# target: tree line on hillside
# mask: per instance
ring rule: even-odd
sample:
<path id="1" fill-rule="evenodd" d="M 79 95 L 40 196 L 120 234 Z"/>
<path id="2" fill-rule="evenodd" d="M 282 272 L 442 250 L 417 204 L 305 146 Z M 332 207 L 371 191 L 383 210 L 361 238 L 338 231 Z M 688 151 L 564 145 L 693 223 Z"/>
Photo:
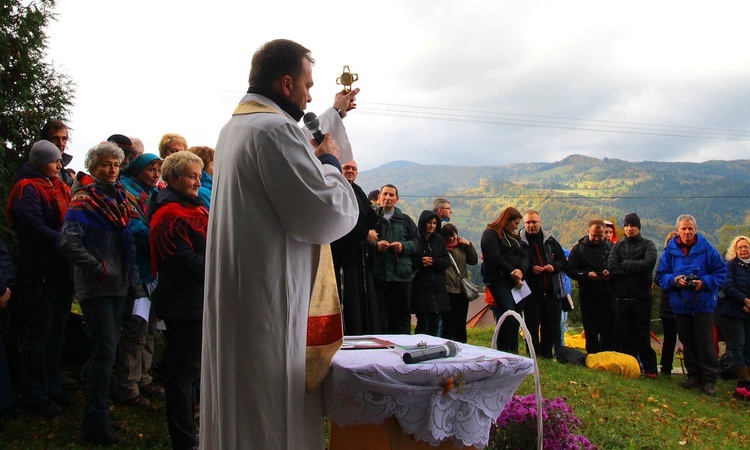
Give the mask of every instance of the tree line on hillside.
<path id="1" fill-rule="evenodd" d="M 505 207 L 512 206 L 522 211 L 535 209 L 541 212 L 544 226 L 567 248 L 572 247 L 585 233 L 590 218 L 600 218 L 614 222 L 622 234 L 622 219 L 628 212 L 637 212 L 643 220 L 643 236 L 652 240 L 661 248 L 665 237 L 675 226 L 674 222 L 680 214 L 688 213 L 696 217 L 700 232 L 723 253 L 735 235 L 750 233 L 750 217 L 745 206 L 750 190 L 750 161 L 712 161 L 705 163 L 630 162 L 612 159 L 599 159 L 575 155 L 557 163 L 515 164 L 493 168 L 488 166 L 476 167 L 432 166 L 414 164 L 380 168 L 362 172 L 357 181 L 367 192 L 390 182 L 399 188 L 400 200 L 399 207 L 414 218 L 424 209 L 431 209 L 434 197 L 449 198 L 454 211 L 453 220 L 462 235 L 479 246 L 479 240 L 488 223 L 494 221 Z M 474 280 L 481 280 L 477 267 L 471 271 Z M 552 179 L 556 184 L 550 189 Z"/>

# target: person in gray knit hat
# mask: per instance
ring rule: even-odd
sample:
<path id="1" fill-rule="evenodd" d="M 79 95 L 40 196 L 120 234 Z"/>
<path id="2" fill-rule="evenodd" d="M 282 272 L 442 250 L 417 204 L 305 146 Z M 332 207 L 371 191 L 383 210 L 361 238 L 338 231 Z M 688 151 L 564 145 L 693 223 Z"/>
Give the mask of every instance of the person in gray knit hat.
<path id="1" fill-rule="evenodd" d="M 51 163 L 62 160 L 61 154 L 57 146 L 46 140 L 41 140 L 34 143 L 29 154 L 29 165 L 35 169 L 38 170 Z M 59 168 L 62 169 L 62 163 Z"/>
<path id="2" fill-rule="evenodd" d="M 656 355 L 650 344 L 651 298 L 652 274 L 657 256 L 655 244 L 641 235 L 641 219 L 636 213 L 630 213 L 625 216 L 623 223 L 625 238 L 614 245 L 608 259 L 608 270 L 616 282 L 616 299 L 615 351 L 632 355 L 641 361 L 645 378 L 658 379 Z"/>
<path id="3" fill-rule="evenodd" d="M 31 410 L 48 419 L 58 416 L 67 408 L 77 406 L 76 396 L 62 392 L 60 364 L 66 324 L 71 308 L 73 290 L 70 267 L 56 246 L 71 196 L 70 189 L 58 176 L 62 168 L 60 149 L 50 141 L 41 140 L 33 144 L 29 156 L 29 161 L 19 168 L 8 202 L 8 217 L 18 237 L 19 247 L 17 282 L 13 295 L 19 303 L 25 322 L 20 351 L 20 404 L 25 408 Z"/>

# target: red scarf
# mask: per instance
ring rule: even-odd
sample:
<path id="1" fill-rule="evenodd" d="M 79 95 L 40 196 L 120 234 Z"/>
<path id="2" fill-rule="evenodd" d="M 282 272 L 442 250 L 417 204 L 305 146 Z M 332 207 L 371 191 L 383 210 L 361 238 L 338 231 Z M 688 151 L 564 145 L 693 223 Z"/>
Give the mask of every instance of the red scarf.
<path id="1" fill-rule="evenodd" d="M 172 238 L 177 236 L 184 240 L 194 250 L 188 231 L 195 231 L 205 238 L 207 234 L 208 222 L 208 211 L 205 207 L 181 202 L 170 202 L 160 207 L 153 215 L 150 222 L 151 232 L 150 236 L 151 248 L 151 261 L 152 275 L 156 275 L 159 263 L 165 260 L 174 253 L 176 246 Z"/>
<path id="2" fill-rule="evenodd" d="M 51 179 L 39 177 L 21 179 L 15 184 L 9 196 L 9 200 L 6 210 L 6 214 L 11 224 L 13 224 L 13 219 L 12 210 L 15 203 L 21 200 L 26 187 L 31 186 L 39 197 L 55 208 L 56 228 L 60 229 L 68 207 L 71 197 L 70 188 L 57 177 Z"/>

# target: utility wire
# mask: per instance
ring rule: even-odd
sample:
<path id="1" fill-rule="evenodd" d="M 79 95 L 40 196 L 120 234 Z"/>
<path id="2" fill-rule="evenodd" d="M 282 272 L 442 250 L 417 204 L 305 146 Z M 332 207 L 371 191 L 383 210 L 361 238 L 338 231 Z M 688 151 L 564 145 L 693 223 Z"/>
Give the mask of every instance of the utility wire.
<path id="1" fill-rule="evenodd" d="M 676 199 L 685 199 L 689 200 L 698 199 L 743 199 L 750 198 L 750 195 L 718 195 L 696 196 L 580 196 L 548 195 L 497 196 L 493 195 L 481 196 L 472 196 L 458 195 L 443 193 L 444 194 L 426 195 L 400 195 L 401 198 L 444 198 L 448 197 L 456 199 L 554 199 L 584 199 L 588 200 L 593 199 L 638 199 L 653 200 Z"/>
<path id="2" fill-rule="evenodd" d="M 379 102 L 358 102 L 358 115 L 442 121 L 464 123 L 558 129 L 671 137 L 713 140 L 719 139 L 733 141 L 750 142 L 750 130 L 740 130 L 734 129 L 621 121 L 597 119 L 588 119 L 549 115 L 539 115 L 493 111 L 413 105 Z M 237 103 L 240 92 L 221 90 L 219 96 L 222 103 Z"/>

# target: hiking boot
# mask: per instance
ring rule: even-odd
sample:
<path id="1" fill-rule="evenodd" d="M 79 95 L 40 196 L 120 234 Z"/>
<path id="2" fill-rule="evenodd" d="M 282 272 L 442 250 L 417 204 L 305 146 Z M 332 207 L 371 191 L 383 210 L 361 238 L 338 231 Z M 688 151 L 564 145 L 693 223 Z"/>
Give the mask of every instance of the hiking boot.
<path id="1" fill-rule="evenodd" d="M 704 383 L 702 386 L 702 390 L 704 394 L 710 397 L 716 397 L 717 395 L 717 390 L 714 383 Z"/>
<path id="2" fill-rule="evenodd" d="M 700 380 L 696 378 L 687 378 L 687 379 L 681 382 L 681 386 L 685 389 L 692 389 L 696 387 L 700 386 Z"/>
<path id="3" fill-rule="evenodd" d="M 165 389 L 161 386 L 153 384 L 147 384 L 149 385 L 139 386 L 139 390 L 141 394 L 147 397 L 154 399 L 165 399 Z"/>
<path id="4" fill-rule="evenodd" d="M 50 395 L 51 399 L 60 406 L 66 408 L 74 408 L 78 406 L 78 400 L 74 395 L 62 392 L 56 394 Z"/>
<path id="5" fill-rule="evenodd" d="M 87 428 L 84 434 L 84 437 L 87 442 L 98 445 L 111 445 L 117 443 L 122 439 L 121 435 L 117 432 L 111 424 L 105 425 L 92 425 Z"/>
<path id="6" fill-rule="evenodd" d="M 645 372 L 644 375 L 646 379 L 649 379 L 654 380 L 658 379 L 658 374 L 655 372 Z"/>
<path id="7" fill-rule="evenodd" d="M 117 403 L 128 406 L 144 408 L 148 408 L 151 407 L 151 402 L 146 398 L 141 395 L 139 395 L 127 400 L 118 400 Z"/>

